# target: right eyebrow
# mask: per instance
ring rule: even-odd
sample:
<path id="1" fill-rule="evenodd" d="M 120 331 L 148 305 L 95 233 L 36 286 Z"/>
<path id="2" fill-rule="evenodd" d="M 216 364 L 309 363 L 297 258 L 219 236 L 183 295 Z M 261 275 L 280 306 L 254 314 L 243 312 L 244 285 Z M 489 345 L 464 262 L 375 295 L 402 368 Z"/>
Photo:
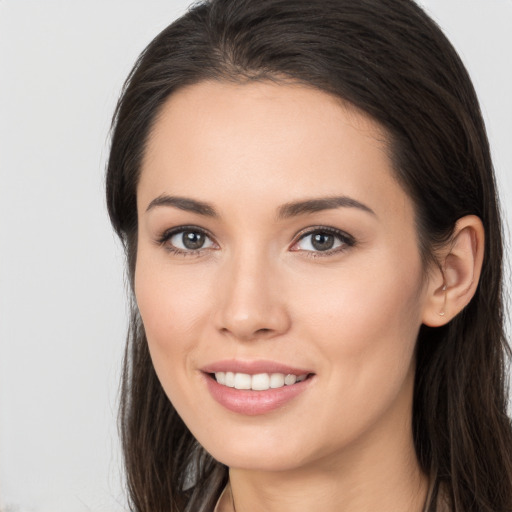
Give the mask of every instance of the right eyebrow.
<path id="1" fill-rule="evenodd" d="M 219 216 L 215 209 L 208 203 L 184 197 L 171 196 L 167 195 L 161 195 L 151 201 L 146 210 L 148 212 L 156 207 L 162 206 L 173 207 L 186 211 L 205 216 L 217 218 Z"/>

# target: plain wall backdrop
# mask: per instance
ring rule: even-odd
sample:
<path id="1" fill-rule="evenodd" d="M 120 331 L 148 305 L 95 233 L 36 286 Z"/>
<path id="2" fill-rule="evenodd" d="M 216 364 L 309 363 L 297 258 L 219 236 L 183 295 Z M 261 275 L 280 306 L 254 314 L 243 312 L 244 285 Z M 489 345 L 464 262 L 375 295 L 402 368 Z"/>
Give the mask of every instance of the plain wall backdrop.
<path id="1" fill-rule="evenodd" d="M 106 213 L 103 182 L 110 120 L 123 81 L 141 50 L 162 29 L 187 8 L 186 0 L 94 0 L 67 2 L 63 0 L 0 0 L 0 510 L 14 512 L 116 512 L 127 510 L 122 483 L 122 469 L 116 426 L 118 384 L 126 324 L 123 253 L 111 230 Z M 436 19 L 459 51 L 474 80 L 488 127 L 506 221 L 512 224 L 512 0 L 422 0 L 422 5 Z"/>

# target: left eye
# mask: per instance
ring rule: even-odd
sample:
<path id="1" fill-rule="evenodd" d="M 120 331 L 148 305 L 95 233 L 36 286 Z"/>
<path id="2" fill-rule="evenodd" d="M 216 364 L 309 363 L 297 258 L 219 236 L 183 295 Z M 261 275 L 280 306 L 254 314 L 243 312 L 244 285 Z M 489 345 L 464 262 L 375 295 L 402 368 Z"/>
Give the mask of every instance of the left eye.
<path id="1" fill-rule="evenodd" d="M 183 231 L 176 232 L 167 238 L 168 243 L 178 250 L 185 251 L 193 251 L 213 247 L 214 245 L 213 241 L 203 232 L 195 230 L 181 230 Z"/>
<path id="2" fill-rule="evenodd" d="M 335 233 L 324 230 L 319 230 L 305 234 L 301 237 L 297 243 L 293 246 L 293 250 L 300 250 L 314 252 L 326 252 L 353 245 L 353 240 L 349 237 L 341 233 Z"/>

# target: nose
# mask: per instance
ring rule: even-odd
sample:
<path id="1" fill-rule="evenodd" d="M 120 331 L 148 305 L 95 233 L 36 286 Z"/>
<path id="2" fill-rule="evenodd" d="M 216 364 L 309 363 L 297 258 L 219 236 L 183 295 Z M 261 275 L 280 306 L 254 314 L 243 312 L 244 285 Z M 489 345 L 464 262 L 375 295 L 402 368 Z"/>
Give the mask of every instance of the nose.
<path id="1" fill-rule="evenodd" d="M 243 341 L 272 338 L 284 333 L 290 328 L 291 322 L 285 296 L 280 288 L 281 277 L 277 265 L 273 265 L 263 257 L 253 255 L 246 257 L 241 256 L 226 265 L 221 274 L 218 290 L 216 312 L 216 325 L 218 330 L 224 334 L 228 334 L 237 339 Z"/>

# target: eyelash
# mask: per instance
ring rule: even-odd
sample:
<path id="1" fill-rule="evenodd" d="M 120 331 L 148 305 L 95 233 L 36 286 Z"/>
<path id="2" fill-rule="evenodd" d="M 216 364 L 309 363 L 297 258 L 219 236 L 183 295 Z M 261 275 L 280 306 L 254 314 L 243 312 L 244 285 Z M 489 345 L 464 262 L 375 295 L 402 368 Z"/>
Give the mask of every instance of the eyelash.
<path id="1" fill-rule="evenodd" d="M 332 255 L 345 252 L 348 249 L 356 245 L 356 241 L 352 236 L 345 232 L 334 228 L 323 226 L 315 226 L 307 228 L 297 235 L 298 237 L 297 241 L 293 243 L 292 247 L 296 245 L 301 241 L 310 236 L 317 234 L 326 234 L 331 235 L 338 239 L 341 243 L 340 246 L 324 251 L 315 251 L 307 250 L 303 251 L 306 257 L 315 258 L 332 256 Z"/>
<path id="2" fill-rule="evenodd" d="M 303 250 L 304 256 L 312 258 L 327 257 L 337 253 L 341 253 L 356 245 L 355 239 L 349 234 L 334 228 L 322 226 L 314 226 L 306 229 L 299 233 L 295 236 L 296 240 L 292 245 L 292 248 L 309 236 L 317 234 L 325 234 L 332 235 L 341 242 L 340 246 L 324 251 L 319 251 Z M 182 250 L 167 242 L 175 235 L 187 232 L 198 233 L 205 236 L 213 242 L 213 237 L 205 230 L 196 226 L 180 226 L 165 231 L 158 237 L 157 242 L 159 246 L 165 246 L 166 250 L 173 254 L 185 257 L 200 256 L 207 248 Z M 291 250 L 295 252 L 301 252 L 300 249 Z"/>
<path id="3" fill-rule="evenodd" d="M 213 237 L 205 230 L 196 226 L 181 226 L 164 231 L 158 238 L 157 241 L 158 245 L 164 246 L 167 251 L 173 254 L 185 257 L 200 256 L 205 249 L 206 248 L 202 248 L 194 250 L 183 250 L 176 247 L 169 243 L 167 243 L 174 235 L 187 232 L 196 233 L 203 235 L 208 239 L 213 240 Z"/>

